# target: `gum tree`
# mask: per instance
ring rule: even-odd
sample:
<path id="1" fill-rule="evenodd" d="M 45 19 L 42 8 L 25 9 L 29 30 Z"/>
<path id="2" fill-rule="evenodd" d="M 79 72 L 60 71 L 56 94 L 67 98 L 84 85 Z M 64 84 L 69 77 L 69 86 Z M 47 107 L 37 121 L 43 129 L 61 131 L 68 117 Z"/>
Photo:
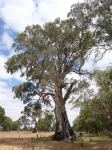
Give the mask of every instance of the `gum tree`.
<path id="1" fill-rule="evenodd" d="M 42 109 L 41 105 L 38 101 L 33 103 L 32 102 L 28 103 L 27 106 L 24 107 L 24 111 L 20 112 L 22 113 L 21 120 L 20 118 L 21 122 L 23 120 L 25 119 L 26 120 L 30 123 L 28 124 L 34 124 L 34 127 L 32 132 L 35 133 L 37 132 L 37 125 L 38 121 L 36 120 L 39 120 L 41 118 L 42 114 Z M 24 121 L 23 121 L 23 125 L 24 125 Z"/>
<path id="2" fill-rule="evenodd" d="M 86 81 L 79 81 L 75 79 L 67 80 L 67 75 L 71 73 L 75 76 L 77 74 L 82 75 L 87 73 L 87 71 L 82 69 L 86 59 L 90 53 L 89 53 L 92 48 L 97 44 L 98 40 L 98 36 L 94 27 L 91 31 L 92 25 L 92 14 L 90 8 L 85 3 L 77 4 L 72 7 L 67 20 L 63 20 L 57 19 L 53 22 L 46 23 L 42 28 L 40 25 L 35 25 L 26 27 L 25 31 L 18 35 L 14 42 L 13 47 L 15 50 L 15 54 L 7 61 L 6 66 L 7 72 L 12 74 L 20 70 L 22 76 L 26 76 L 26 81 L 18 86 L 13 88 L 15 93 L 15 97 L 22 99 L 26 103 L 27 103 L 34 99 L 42 103 L 48 104 L 53 100 L 55 104 L 55 109 L 54 109 L 56 121 L 56 126 L 55 133 L 53 137 L 54 140 L 68 139 L 72 137 L 75 138 L 74 133 L 71 127 L 68 119 L 66 110 L 65 105 L 73 93 L 75 94 L 79 91 L 83 90 L 86 85 Z"/>

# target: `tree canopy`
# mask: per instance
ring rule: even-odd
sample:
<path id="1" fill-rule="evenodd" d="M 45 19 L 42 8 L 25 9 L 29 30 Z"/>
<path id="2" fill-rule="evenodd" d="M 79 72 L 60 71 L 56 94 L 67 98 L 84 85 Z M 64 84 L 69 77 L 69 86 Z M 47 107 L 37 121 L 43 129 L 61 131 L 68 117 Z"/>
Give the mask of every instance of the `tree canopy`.
<path id="1" fill-rule="evenodd" d="M 105 22 L 112 20 L 107 20 L 107 16 L 104 15 L 106 10 L 107 8 L 104 1 L 103 2 L 95 0 L 96 1 L 73 4 L 66 20 L 62 20 L 58 18 L 54 20 L 56 21 L 46 23 L 44 26 L 36 25 L 29 26 L 25 28 L 25 31 L 18 35 L 14 42 L 13 47 L 15 50 L 15 54 L 7 61 L 6 66 L 7 72 L 12 74 L 20 70 L 20 75 L 26 77 L 26 81 L 18 86 L 13 88 L 13 90 L 15 93 L 15 97 L 20 98 L 24 103 L 28 103 L 35 99 L 41 103 L 48 104 L 53 100 L 55 104 L 55 110 L 54 110 L 56 118 L 56 130 L 55 134 L 53 138 L 57 140 L 66 138 L 75 137 L 72 129 L 69 123 L 65 107 L 66 101 L 68 101 L 71 95 L 72 94 L 76 94 L 80 91 L 84 89 L 87 85 L 85 80 L 81 81 L 74 78 L 67 80 L 67 75 L 71 73 L 82 75 L 88 74 L 88 71 L 83 68 L 86 60 L 89 56 L 94 48 L 97 50 L 101 47 L 107 45 L 106 40 L 107 40 L 106 35 L 110 36 L 110 34 L 105 27 Z M 103 26 L 101 26 L 103 20 L 104 20 Z M 103 19 L 100 17 L 103 16 Z"/>

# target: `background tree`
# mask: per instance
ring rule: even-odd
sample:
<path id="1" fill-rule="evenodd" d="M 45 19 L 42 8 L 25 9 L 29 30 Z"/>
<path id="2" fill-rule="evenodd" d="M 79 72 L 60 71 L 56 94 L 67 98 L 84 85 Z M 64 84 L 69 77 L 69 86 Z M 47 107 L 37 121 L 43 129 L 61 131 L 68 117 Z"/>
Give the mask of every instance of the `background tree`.
<path id="1" fill-rule="evenodd" d="M 0 118 L 5 115 L 5 112 L 4 107 L 3 109 L 0 105 Z"/>
<path id="2" fill-rule="evenodd" d="M 44 115 L 43 113 L 44 117 L 42 117 L 38 120 L 37 125 L 37 130 L 40 131 L 53 131 L 54 130 L 54 126 L 55 122 L 53 113 L 49 111 L 45 110 L 47 111 L 44 111 Z"/>
<path id="3" fill-rule="evenodd" d="M 40 118 L 41 118 L 42 112 L 41 104 L 37 101 L 38 102 L 31 102 L 27 104 L 29 105 L 25 106 L 23 113 L 22 111 L 22 115 L 21 120 L 23 118 L 27 121 L 25 122 L 30 122 L 28 123 L 29 125 L 28 126 L 32 124 L 34 125 L 33 133 L 35 133 L 37 130 L 37 123 Z M 23 125 L 24 127 L 24 123 L 27 124 L 23 121 L 21 122 Z"/>
<path id="4" fill-rule="evenodd" d="M 4 131 L 9 131 L 13 130 L 13 122 L 11 118 L 6 116 L 4 116 L 3 121 L 3 125 L 2 126 Z"/>
<path id="5" fill-rule="evenodd" d="M 78 130 L 93 132 L 97 133 L 101 131 L 103 131 L 104 133 L 105 130 L 110 131 L 112 130 L 112 108 L 111 110 L 112 102 L 112 68 L 108 68 L 107 70 L 103 71 L 101 71 L 97 72 L 96 77 L 95 75 L 96 82 L 99 88 L 99 89 L 98 93 L 94 95 L 94 98 L 90 99 L 83 99 L 84 101 L 80 103 L 81 105 L 80 115 L 74 121 L 74 127 L 77 131 Z"/>
<path id="6" fill-rule="evenodd" d="M 39 25 L 28 26 L 23 33 L 19 34 L 15 40 L 13 47 L 15 50 L 15 55 L 13 56 L 7 61 L 6 66 L 7 71 L 12 74 L 18 71 L 21 71 L 21 76 L 25 76 L 27 81 L 24 83 L 18 86 L 13 89 L 16 97 L 22 99 L 25 104 L 33 99 L 38 99 L 36 100 L 46 104 L 50 103 L 51 100 L 53 100 L 55 104 L 56 130 L 53 139 L 58 140 L 69 138 L 75 135 L 73 131 L 68 120 L 65 105 L 72 93 L 76 94 L 87 86 L 86 81 L 77 80 L 73 78 L 71 80 L 67 80 L 67 75 L 73 72 L 80 75 L 87 74 L 87 70 L 83 70 L 83 66 L 87 57 L 90 55 L 90 52 L 93 47 L 98 45 L 99 41 L 99 36 L 95 27 L 93 27 L 93 21 L 94 17 L 93 13 L 87 3 L 77 4 L 72 6 L 67 20 L 63 20 L 57 19 L 53 22 L 46 23 L 43 27 Z"/>
<path id="7" fill-rule="evenodd" d="M 100 105 L 104 108 L 103 109 L 102 111 L 104 116 L 106 115 L 107 119 L 106 124 L 107 122 L 107 128 L 108 130 L 112 130 L 112 110 L 111 105 L 112 107 L 112 67 L 108 67 L 110 68 L 107 68 L 107 70 L 103 71 L 97 73 L 96 78 L 97 84 L 99 87 L 99 92 L 98 99 L 100 99 L 102 104 Z"/>
<path id="8" fill-rule="evenodd" d="M 11 130 L 16 131 L 22 130 L 21 129 L 21 125 L 19 121 L 19 120 L 15 121 L 13 123 L 13 129 Z"/>
<path id="9" fill-rule="evenodd" d="M 3 119 L 5 115 L 5 112 L 4 107 L 3 109 L 0 105 L 0 126 L 2 129 L 3 123 Z"/>
<path id="10" fill-rule="evenodd" d="M 105 130 L 106 128 L 106 117 L 107 116 L 103 115 L 101 105 L 100 106 L 101 102 L 101 100 L 99 103 L 99 101 L 95 99 L 89 100 L 91 99 L 84 101 L 81 107 L 80 113 L 78 117 L 74 120 L 73 125 L 74 129 L 78 131 L 84 131 L 93 133 L 97 133 Z"/>
<path id="11" fill-rule="evenodd" d="M 13 130 L 13 122 L 11 118 L 6 116 L 5 117 L 5 112 L 4 107 L 3 109 L 0 105 L 0 128 L 5 131 L 8 131 Z"/>

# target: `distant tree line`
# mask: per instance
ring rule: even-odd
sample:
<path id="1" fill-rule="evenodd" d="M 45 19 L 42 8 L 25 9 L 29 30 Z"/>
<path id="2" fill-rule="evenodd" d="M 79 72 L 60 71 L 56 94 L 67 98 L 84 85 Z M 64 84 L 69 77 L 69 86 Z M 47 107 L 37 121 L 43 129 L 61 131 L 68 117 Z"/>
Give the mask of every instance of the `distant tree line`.
<path id="1" fill-rule="evenodd" d="M 34 104 L 35 108 L 31 107 L 31 105 L 29 105 L 25 107 L 23 113 L 22 111 L 22 116 L 16 121 L 14 121 L 9 117 L 5 115 L 5 111 L 4 108 L 0 107 L 0 131 L 16 131 L 20 130 L 29 131 L 33 131 L 34 133 L 38 131 L 52 131 L 54 130 L 54 126 L 55 122 L 53 113 L 47 110 L 43 111 L 40 109 L 42 108 L 36 105 L 35 106 Z"/>

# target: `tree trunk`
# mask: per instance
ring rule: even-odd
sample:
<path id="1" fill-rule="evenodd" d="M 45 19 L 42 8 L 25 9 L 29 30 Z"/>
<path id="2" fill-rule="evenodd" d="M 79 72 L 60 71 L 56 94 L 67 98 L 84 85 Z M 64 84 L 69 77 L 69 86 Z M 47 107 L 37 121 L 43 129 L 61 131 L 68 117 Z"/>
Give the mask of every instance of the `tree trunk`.
<path id="1" fill-rule="evenodd" d="M 55 112 L 56 122 L 56 126 L 55 133 L 53 137 L 53 140 L 68 140 L 72 142 L 77 139 L 76 138 L 76 137 L 72 128 L 71 127 L 69 122 L 68 119 L 65 107 L 65 103 L 63 103 L 63 101 L 58 99 L 58 100 L 55 101 Z"/>

